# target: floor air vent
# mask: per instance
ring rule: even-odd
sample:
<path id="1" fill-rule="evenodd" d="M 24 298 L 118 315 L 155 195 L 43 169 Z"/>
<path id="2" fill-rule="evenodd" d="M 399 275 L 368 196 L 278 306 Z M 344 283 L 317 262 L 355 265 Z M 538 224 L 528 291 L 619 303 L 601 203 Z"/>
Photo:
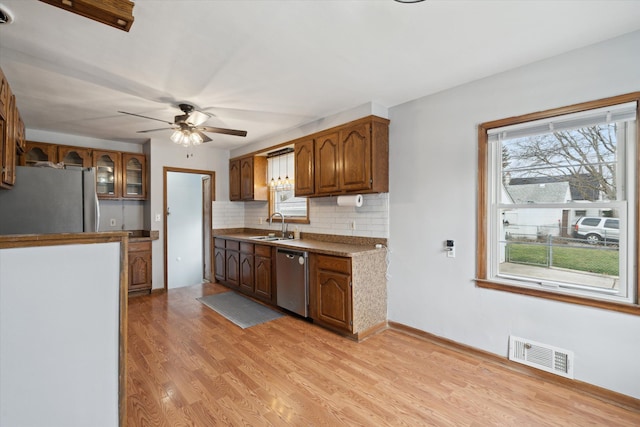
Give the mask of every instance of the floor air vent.
<path id="1" fill-rule="evenodd" d="M 509 360 L 533 367 L 569 378 L 573 379 L 574 353 L 570 351 L 539 343 L 529 340 L 513 336 L 510 336 L 509 347 Z"/>

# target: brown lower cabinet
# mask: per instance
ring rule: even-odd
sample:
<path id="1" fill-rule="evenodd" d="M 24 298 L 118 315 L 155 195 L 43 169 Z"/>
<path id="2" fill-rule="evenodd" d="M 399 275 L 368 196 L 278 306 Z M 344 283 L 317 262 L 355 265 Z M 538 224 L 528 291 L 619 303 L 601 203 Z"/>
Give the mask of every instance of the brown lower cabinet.
<path id="1" fill-rule="evenodd" d="M 132 292 L 151 291 L 152 287 L 152 252 L 151 241 L 143 241 L 139 242 L 130 242 L 128 248 L 129 281 L 128 292 Z"/>
<path id="2" fill-rule="evenodd" d="M 275 305 L 274 280 L 272 262 L 272 246 L 262 245 L 221 238 L 214 238 L 214 264 L 216 281 L 245 294 Z"/>
<path id="3" fill-rule="evenodd" d="M 352 311 L 353 302 L 352 293 L 351 258 L 316 254 L 310 254 L 310 261 L 311 315 L 315 322 L 332 328 L 336 328 L 349 333 L 353 332 Z"/>
<path id="4" fill-rule="evenodd" d="M 318 252 L 309 252 L 309 316 L 314 323 L 341 334 L 359 340 L 385 327 L 387 307 L 386 278 L 386 252 L 382 250 L 351 256 L 328 255 Z M 216 237 L 214 242 L 215 274 L 216 280 L 221 284 L 272 305 L 277 305 L 275 254 L 276 246 L 260 244 L 239 240 Z"/>
<path id="5" fill-rule="evenodd" d="M 254 277 L 255 281 L 254 292 L 257 297 L 267 301 L 275 301 L 275 295 L 273 283 L 274 283 L 273 276 L 272 259 L 272 247 L 263 245 L 255 245 L 254 252 L 255 256 L 254 267 Z"/>
<path id="6" fill-rule="evenodd" d="M 310 301 L 310 316 L 315 323 L 339 333 L 359 340 L 386 327 L 387 296 L 386 265 L 386 252 L 382 250 L 369 252 L 365 255 L 341 256 L 313 253 L 309 253 Z"/>
<path id="7" fill-rule="evenodd" d="M 214 270 L 215 278 L 217 282 L 224 282 L 226 279 L 226 252 L 225 248 L 226 244 L 226 239 L 216 238 L 214 240 Z"/>

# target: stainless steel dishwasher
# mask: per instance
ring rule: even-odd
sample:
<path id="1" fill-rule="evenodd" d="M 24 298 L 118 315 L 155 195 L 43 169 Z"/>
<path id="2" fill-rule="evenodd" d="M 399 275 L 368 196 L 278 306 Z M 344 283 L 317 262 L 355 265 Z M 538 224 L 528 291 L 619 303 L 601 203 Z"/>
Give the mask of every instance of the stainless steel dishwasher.
<path id="1" fill-rule="evenodd" d="M 276 258 L 276 291 L 277 305 L 281 307 L 305 317 L 308 317 L 308 252 L 278 248 Z"/>

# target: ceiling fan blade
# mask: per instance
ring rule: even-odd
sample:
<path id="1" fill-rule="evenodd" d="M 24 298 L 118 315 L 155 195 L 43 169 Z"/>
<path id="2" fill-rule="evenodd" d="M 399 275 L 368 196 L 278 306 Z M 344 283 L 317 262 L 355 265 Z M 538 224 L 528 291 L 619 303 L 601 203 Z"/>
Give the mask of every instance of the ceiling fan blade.
<path id="1" fill-rule="evenodd" d="M 138 114 L 122 111 L 117 111 L 120 113 L 135 116 L 147 119 L 154 120 L 169 124 L 169 125 L 173 125 L 174 123 L 159 119 L 146 116 Z"/>
<path id="2" fill-rule="evenodd" d="M 167 127 L 163 128 L 159 128 L 147 130 L 137 131 L 137 133 L 145 133 L 159 131 L 165 130 L 178 129 L 175 127 Z"/>
<path id="3" fill-rule="evenodd" d="M 204 143 L 212 141 L 212 139 L 205 134 L 199 131 L 194 129 L 193 132 L 197 134 L 201 137 L 203 141 L 202 142 Z"/>
<path id="4" fill-rule="evenodd" d="M 240 136 L 244 137 L 247 135 L 247 131 L 241 130 L 237 130 L 206 126 L 203 126 L 196 128 L 200 131 L 208 132 L 217 133 L 236 136 Z"/>

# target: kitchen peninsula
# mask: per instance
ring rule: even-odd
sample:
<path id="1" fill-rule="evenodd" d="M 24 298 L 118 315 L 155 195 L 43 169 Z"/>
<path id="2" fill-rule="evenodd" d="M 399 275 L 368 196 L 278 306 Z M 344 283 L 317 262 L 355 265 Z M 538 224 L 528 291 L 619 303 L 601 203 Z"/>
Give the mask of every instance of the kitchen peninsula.
<path id="1" fill-rule="evenodd" d="M 127 317 L 127 252 L 128 236 L 126 232 L 39 234 L 0 236 L 0 368 L 1 384 L 0 403 L 6 425 L 96 425 L 97 418 L 111 425 L 122 425 L 125 405 L 125 372 Z"/>
<path id="2" fill-rule="evenodd" d="M 308 275 L 309 279 L 309 317 L 315 323 L 356 340 L 361 340 L 386 327 L 387 286 L 386 281 L 386 239 L 303 233 L 302 239 L 286 239 L 276 240 L 264 239 L 264 230 L 240 229 L 214 230 L 215 246 L 215 275 L 217 280 L 228 287 L 273 305 L 277 304 L 274 290 L 277 274 L 275 261 L 277 248 L 306 251 L 309 255 Z M 264 275 L 265 258 L 270 271 Z"/>

